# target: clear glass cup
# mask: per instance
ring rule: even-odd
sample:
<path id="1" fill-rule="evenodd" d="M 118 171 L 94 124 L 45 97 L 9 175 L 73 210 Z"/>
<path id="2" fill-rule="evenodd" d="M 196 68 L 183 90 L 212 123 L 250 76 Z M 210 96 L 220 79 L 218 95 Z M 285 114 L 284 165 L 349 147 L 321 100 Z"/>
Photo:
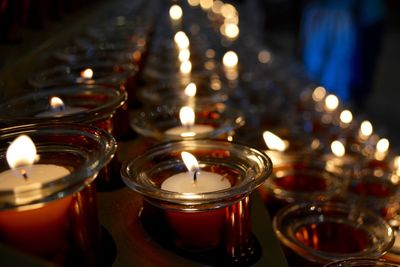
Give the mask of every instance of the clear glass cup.
<path id="1" fill-rule="evenodd" d="M 154 107 L 139 111 L 133 114 L 130 119 L 130 126 L 141 135 L 160 141 L 175 140 L 183 140 L 208 138 L 215 139 L 229 139 L 237 128 L 244 125 L 245 121 L 241 112 L 223 103 L 211 103 L 208 101 L 204 102 L 196 101 L 193 109 L 195 113 L 195 125 L 201 125 L 210 127 L 209 131 L 192 135 L 176 135 L 170 134 L 166 131 L 175 127 L 180 127 L 181 123 L 179 117 L 179 111 L 182 106 L 174 104 Z M 188 130 L 190 133 L 190 128 Z"/>
<path id="2" fill-rule="evenodd" d="M 1 241 L 8 245 L 35 256 L 63 265 L 96 266 L 97 262 L 101 237 L 101 232 L 96 205 L 96 188 L 93 183 L 100 170 L 109 162 L 116 150 L 116 142 L 112 136 L 99 128 L 87 125 L 60 123 L 51 123 L 49 124 L 30 124 L 0 129 L 0 175 L 10 171 L 6 159 L 6 151 L 10 143 L 20 135 L 28 135 L 35 144 L 39 159 L 33 166 L 39 164 L 56 165 L 68 169 L 70 174 L 47 182 L 33 181 L 28 176 L 24 184 L 11 185 L 7 186 L 2 184 L 0 192 L 0 223 Z M 24 179 L 16 174 L 15 179 Z M 42 176 L 49 174 L 43 171 Z"/>
<path id="3" fill-rule="evenodd" d="M 56 87 L 28 93 L 25 95 L 11 99 L 6 102 L 0 104 L 0 124 L 7 126 L 26 124 L 68 123 L 81 123 L 90 125 L 94 125 L 114 135 L 115 132 L 113 127 L 116 123 L 114 113 L 126 101 L 126 92 L 123 91 L 111 90 L 105 87 L 93 85 L 75 85 L 64 87 Z M 122 184 L 119 174 L 121 163 L 115 156 L 109 165 L 104 167 L 99 176 L 96 182 L 100 188 L 105 189 Z M 50 99 L 55 96 L 60 97 L 66 106 L 65 111 L 76 109 L 76 112 L 69 114 L 56 111 L 51 114 Z M 42 114 L 48 114 L 44 116 L 39 116 Z"/>
<path id="4" fill-rule="evenodd" d="M 267 208 L 271 216 L 273 216 L 286 205 L 293 203 L 319 202 L 339 199 L 343 193 L 347 183 L 347 177 L 342 169 L 330 165 L 325 161 L 322 160 L 315 154 L 304 152 L 292 153 L 273 151 L 266 151 L 266 153 L 271 159 L 274 165 L 273 171 L 270 177 L 259 190 Z"/>
<path id="5" fill-rule="evenodd" d="M 356 259 L 350 259 L 339 261 L 338 261 L 324 265 L 324 267 L 397 267 L 400 265 L 387 261 L 378 259 L 368 258 L 363 258 L 359 259 L 355 258 Z"/>
<path id="6" fill-rule="evenodd" d="M 154 228 L 152 236 L 161 242 L 166 242 L 169 248 L 173 247 L 194 253 L 222 249 L 219 255 L 225 255 L 230 263 L 243 263 L 248 261 L 254 253 L 254 246 L 249 215 L 250 195 L 269 175 L 272 169 L 271 161 L 265 154 L 258 150 L 244 146 L 227 142 L 208 140 L 189 140 L 164 143 L 150 149 L 140 156 L 125 163 L 121 171 L 124 181 L 130 188 L 144 196 L 144 206 L 141 217 L 149 217 L 144 226 L 153 224 Z M 226 189 L 202 193 L 181 193 L 161 189 L 161 184 L 171 176 L 186 171 L 180 156 L 181 151 L 189 152 L 197 158 L 201 171 L 206 171 L 221 175 L 228 179 L 231 187 Z"/>
<path id="7" fill-rule="evenodd" d="M 375 213 L 369 210 L 358 206 L 338 203 L 327 203 L 294 204 L 287 206 L 277 213 L 273 220 L 273 228 L 278 238 L 285 248 L 288 261 L 295 266 L 320 266 L 337 260 L 341 260 L 358 257 L 366 257 L 377 258 L 385 254 L 393 245 L 395 236 L 394 232 L 390 226 L 385 220 Z"/>

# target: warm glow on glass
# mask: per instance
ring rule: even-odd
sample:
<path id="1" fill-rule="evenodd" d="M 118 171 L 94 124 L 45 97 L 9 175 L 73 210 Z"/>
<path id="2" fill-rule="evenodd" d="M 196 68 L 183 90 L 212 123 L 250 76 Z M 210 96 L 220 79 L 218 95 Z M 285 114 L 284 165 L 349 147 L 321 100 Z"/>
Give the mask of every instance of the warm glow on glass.
<path id="1" fill-rule="evenodd" d="M 385 138 L 382 138 L 377 142 L 376 147 L 377 152 L 382 153 L 384 153 L 388 151 L 390 144 L 389 140 Z"/>
<path id="2" fill-rule="evenodd" d="M 180 110 L 179 115 L 180 120 L 182 125 L 188 127 L 194 125 L 195 119 L 195 115 L 194 111 L 191 107 L 187 106 L 183 106 Z"/>
<path id="3" fill-rule="evenodd" d="M 237 38 L 239 34 L 239 28 L 236 24 L 230 23 L 226 24 L 224 24 L 225 26 L 225 35 L 229 38 Z"/>
<path id="4" fill-rule="evenodd" d="M 183 49 L 179 51 L 179 56 L 178 56 L 180 61 L 182 62 L 187 61 L 190 59 L 190 50 L 188 49 Z"/>
<path id="5" fill-rule="evenodd" d="M 343 157 L 345 154 L 345 148 L 342 142 L 336 140 L 331 143 L 331 150 L 334 155 L 338 157 Z"/>
<path id="6" fill-rule="evenodd" d="M 268 63 L 271 59 L 271 55 L 270 52 L 266 51 L 267 50 L 263 50 L 258 53 L 258 59 L 260 63 L 264 63 L 264 64 Z"/>
<path id="7" fill-rule="evenodd" d="M 213 0 L 200 0 L 200 5 L 202 9 L 206 10 L 211 9 L 211 8 L 213 5 Z"/>
<path id="8" fill-rule="evenodd" d="M 332 111 L 336 109 L 339 105 L 339 101 L 338 97 L 332 94 L 329 94 L 325 99 L 325 105 L 328 110 Z"/>
<path id="9" fill-rule="evenodd" d="M 195 157 L 195 156 L 188 152 L 183 151 L 182 153 L 181 151 L 181 157 L 185 165 L 189 172 L 199 171 L 199 165 L 197 160 Z"/>
<path id="10" fill-rule="evenodd" d="M 287 143 L 278 136 L 269 131 L 265 131 L 263 134 L 263 138 L 267 146 L 270 150 L 285 151 L 287 148 Z"/>
<path id="11" fill-rule="evenodd" d="M 64 102 L 60 99 L 62 98 L 56 97 L 52 97 L 50 100 L 50 106 L 52 110 L 55 110 L 64 109 Z"/>
<path id="12" fill-rule="evenodd" d="M 394 169 L 397 175 L 400 175 L 400 156 L 396 156 L 394 159 Z"/>
<path id="13" fill-rule="evenodd" d="M 21 135 L 15 139 L 9 146 L 6 152 L 6 157 L 8 164 L 11 168 L 15 168 L 33 164 L 36 158 L 36 149 L 35 145 L 31 139 L 31 138 L 26 135 Z"/>
<path id="14" fill-rule="evenodd" d="M 320 86 L 315 88 L 312 94 L 312 97 L 314 101 L 318 102 L 322 100 L 323 100 L 326 95 L 326 91 L 324 87 L 323 87 Z"/>
<path id="15" fill-rule="evenodd" d="M 207 49 L 206 52 L 206 57 L 211 59 L 214 58 L 216 53 L 215 54 L 215 50 L 211 49 Z"/>
<path id="16" fill-rule="evenodd" d="M 236 16 L 236 9 L 233 5 L 229 4 L 224 4 L 221 8 L 221 13 L 224 18 L 231 18 L 235 16 Z"/>
<path id="17" fill-rule="evenodd" d="M 200 4 L 200 0 L 188 0 L 188 3 L 189 5 L 194 7 L 199 5 Z"/>
<path id="18" fill-rule="evenodd" d="M 227 51 L 223 57 L 223 65 L 226 67 L 235 67 L 238 63 L 238 58 L 237 54 L 233 51 Z"/>
<path id="19" fill-rule="evenodd" d="M 182 18 L 182 13 L 183 15 L 182 8 L 178 5 L 172 5 L 169 10 L 169 14 L 171 18 L 171 19 L 176 20 L 178 20 Z"/>
<path id="20" fill-rule="evenodd" d="M 371 123 L 372 122 L 370 122 L 366 120 L 362 122 L 360 128 L 360 133 L 364 136 L 370 136 L 373 132 L 373 127 Z"/>
<path id="21" fill-rule="evenodd" d="M 221 9 L 223 5 L 223 2 L 218 0 L 216 0 L 215 2 L 214 0 L 212 7 L 212 11 L 217 14 L 221 13 Z"/>
<path id="22" fill-rule="evenodd" d="M 182 62 L 180 66 L 180 72 L 184 74 L 189 74 L 191 72 L 192 66 L 191 62 L 189 61 L 184 61 L 186 62 Z"/>
<path id="23" fill-rule="evenodd" d="M 91 79 L 93 76 L 93 70 L 89 68 L 86 69 L 82 71 L 81 72 L 80 74 L 82 78 Z"/>
<path id="24" fill-rule="evenodd" d="M 340 121 L 344 123 L 351 123 L 353 119 L 353 115 L 352 115 L 351 111 L 347 110 L 343 110 L 340 114 Z"/>
<path id="25" fill-rule="evenodd" d="M 180 49 L 186 49 L 189 47 L 190 41 L 189 43 L 189 38 L 187 36 L 183 31 L 180 31 L 175 34 L 174 39 L 175 42 Z"/>
<path id="26" fill-rule="evenodd" d="M 194 97 L 196 94 L 197 88 L 195 83 L 189 83 L 184 90 L 185 95 L 189 96 L 190 97 Z"/>

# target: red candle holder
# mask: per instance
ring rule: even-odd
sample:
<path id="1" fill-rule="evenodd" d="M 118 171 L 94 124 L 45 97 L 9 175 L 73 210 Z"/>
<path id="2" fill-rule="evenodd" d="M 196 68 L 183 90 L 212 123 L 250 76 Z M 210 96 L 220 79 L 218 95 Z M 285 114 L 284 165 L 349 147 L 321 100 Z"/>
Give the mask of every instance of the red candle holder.
<path id="1" fill-rule="evenodd" d="M 135 102 L 136 86 L 136 79 L 137 67 L 129 63 L 119 63 L 108 61 L 99 61 L 97 62 L 89 62 L 71 65 L 60 65 L 50 69 L 41 72 L 34 75 L 29 79 L 29 83 L 36 88 L 45 88 L 61 86 L 80 85 L 101 85 L 117 91 L 126 91 L 128 96 L 128 103 L 121 106 L 116 112 L 114 127 L 114 136 L 119 139 L 126 138 L 131 134 L 128 122 L 128 108 L 129 102 Z"/>
<path id="2" fill-rule="evenodd" d="M 130 119 L 130 124 L 133 129 L 143 136 L 160 141 L 175 140 L 181 140 L 202 139 L 206 138 L 211 139 L 229 139 L 234 135 L 234 131 L 239 127 L 244 125 L 245 121 L 240 111 L 222 103 L 214 103 L 197 101 L 193 109 L 195 116 L 195 125 L 211 126 L 210 131 L 195 134 L 190 136 L 172 135 L 167 132 L 170 128 L 179 127 L 182 125 L 179 118 L 179 113 L 182 106 L 175 104 L 166 105 L 143 109 L 135 113 L 133 113 Z"/>
<path id="3" fill-rule="evenodd" d="M 362 168 L 363 169 L 356 171 L 349 182 L 346 192 L 346 200 L 352 204 L 355 204 L 369 208 L 373 210 L 389 221 L 396 217 L 400 210 L 400 206 L 399 202 L 400 196 L 400 177 L 394 173 L 377 169 Z"/>
<path id="4" fill-rule="evenodd" d="M 249 213 L 250 195 L 270 174 L 272 166 L 268 157 L 260 151 L 244 146 L 227 142 L 207 140 L 194 140 L 165 143 L 154 147 L 135 159 L 124 164 L 121 173 L 125 182 L 128 186 L 142 195 L 144 199 L 141 215 L 144 227 L 148 229 L 151 236 L 170 249 L 193 256 L 206 251 L 222 251 L 230 263 L 244 263 L 250 261 L 254 253 L 254 246 Z M 181 193 L 161 189 L 161 184 L 171 176 L 186 171 L 180 158 L 181 151 L 189 152 L 197 158 L 201 171 L 208 171 L 222 176 L 228 180 L 231 186 L 227 189 L 202 193 Z"/>
<path id="5" fill-rule="evenodd" d="M 314 155 L 306 153 L 288 154 L 284 152 L 270 151 L 266 152 L 274 164 L 274 168 L 271 176 L 259 190 L 270 214 L 274 215 L 287 204 L 294 203 L 299 203 L 334 200 L 340 198 L 346 185 L 347 179 L 343 170 L 334 166 L 327 165 L 325 161 L 319 159 Z"/>
<path id="6" fill-rule="evenodd" d="M 6 125 L 37 124 L 68 122 L 73 123 L 81 123 L 94 125 L 112 134 L 114 125 L 113 118 L 114 113 L 124 102 L 126 98 L 126 92 L 114 90 L 101 86 L 81 85 L 74 86 L 49 88 L 27 94 L 23 96 L 12 99 L 0 105 L 0 119 L 2 124 Z M 111 163 L 104 168 L 96 181 L 101 188 L 107 188 L 112 185 L 117 184 L 122 184 L 119 178 L 119 171 L 121 164 L 115 157 Z M 81 109 L 74 113 L 68 114 L 69 113 L 54 115 L 50 113 L 45 116 L 38 116 L 51 110 L 49 100 L 55 96 L 61 98 L 64 103 L 66 112 L 71 108 L 76 108 Z M 113 174 L 118 173 L 118 175 Z"/>
<path id="7" fill-rule="evenodd" d="M 350 259 L 339 261 L 334 262 L 326 265 L 323 266 L 325 267 L 395 267 L 399 265 L 383 260 L 376 259 L 370 258 L 363 258 L 361 259 Z"/>
<path id="8" fill-rule="evenodd" d="M 394 242 L 394 232 L 388 223 L 375 213 L 367 209 L 361 207 L 335 203 L 311 203 L 307 204 L 293 204 L 286 207 L 277 213 L 273 220 L 273 228 L 279 240 L 284 246 L 286 250 L 288 262 L 294 266 L 320 266 L 334 261 L 352 258 L 360 258 L 367 257 L 376 258 L 381 256 L 389 250 Z"/>
<path id="9" fill-rule="evenodd" d="M 53 180 L 40 182 L 28 176 L 24 183 L 18 183 L 14 186 L 12 180 L 7 186 L 2 182 L 0 196 L 0 241 L 24 252 L 34 255 L 61 265 L 80 266 L 95 266 L 97 262 L 102 235 L 96 208 L 96 191 L 93 183 L 100 169 L 109 162 L 116 150 L 116 142 L 112 136 L 99 128 L 84 125 L 66 124 L 31 124 L 0 129 L 1 150 L 0 163 L 0 175 L 4 177 L 5 173 L 10 171 L 6 161 L 6 149 L 13 140 L 21 135 L 28 135 L 35 144 L 39 160 L 29 167 L 33 169 L 38 165 L 63 167 L 71 173 Z M 52 175 L 51 171 L 44 172 L 39 176 Z M 24 179 L 15 172 L 15 180 Z"/>

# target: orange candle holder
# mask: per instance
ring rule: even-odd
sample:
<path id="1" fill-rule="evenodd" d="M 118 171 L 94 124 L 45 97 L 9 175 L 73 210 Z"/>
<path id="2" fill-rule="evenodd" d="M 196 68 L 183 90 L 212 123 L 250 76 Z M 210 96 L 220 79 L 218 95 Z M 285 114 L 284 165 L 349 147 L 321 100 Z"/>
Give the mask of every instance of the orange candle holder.
<path id="1" fill-rule="evenodd" d="M 143 196 L 143 208 L 140 215 L 144 227 L 154 239 L 173 251 L 201 261 L 208 257 L 203 257 L 198 255 L 212 255 L 216 252 L 225 257 L 214 257 L 210 259 L 239 264 L 251 262 L 255 254 L 255 241 L 251 231 L 250 210 L 250 194 L 267 179 L 272 169 L 271 161 L 265 154 L 258 150 L 244 146 L 221 141 L 202 140 L 163 143 L 152 148 L 142 155 L 131 161 L 125 163 L 121 171 L 124 181 L 129 187 Z M 187 171 L 179 157 L 182 151 L 189 152 L 197 158 L 200 168 L 200 172 L 205 171 L 220 175 L 229 181 L 231 188 L 203 193 L 188 193 L 174 192 L 161 189 L 161 184 L 173 175 Z"/>
<path id="2" fill-rule="evenodd" d="M 82 266 L 95 266 L 102 234 L 96 208 L 96 189 L 93 183 L 100 169 L 109 162 L 116 150 L 116 143 L 113 137 L 105 131 L 95 127 L 76 124 L 31 124 L 0 129 L 1 150 L 0 165 L 0 174 L 9 170 L 5 156 L 7 148 L 10 142 L 20 135 L 28 135 L 35 144 L 39 159 L 32 167 L 36 164 L 56 165 L 67 169 L 70 173 L 65 176 L 46 182 L 29 181 L 29 176 L 24 184 L 8 188 L 2 187 L 0 194 L 0 241 L 15 248 L 31 255 L 40 257 L 61 265 Z M 15 174 L 15 179 L 24 179 Z M 42 175 L 49 175 L 45 171 Z"/>

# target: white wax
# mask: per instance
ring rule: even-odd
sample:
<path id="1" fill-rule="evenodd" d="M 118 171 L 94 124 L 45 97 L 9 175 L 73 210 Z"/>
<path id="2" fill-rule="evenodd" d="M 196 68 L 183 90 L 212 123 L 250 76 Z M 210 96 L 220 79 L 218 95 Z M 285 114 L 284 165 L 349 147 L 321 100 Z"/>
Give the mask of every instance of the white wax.
<path id="1" fill-rule="evenodd" d="M 185 193 L 203 193 L 216 191 L 226 189 L 231 187 L 229 180 L 223 176 L 219 174 L 214 173 L 205 171 L 197 171 L 197 179 L 195 183 L 193 176 L 193 172 L 189 172 L 179 173 L 172 176 L 166 179 L 161 185 L 161 189 L 174 192 Z"/>
<path id="2" fill-rule="evenodd" d="M 213 126 L 196 124 L 189 127 L 182 126 L 178 126 L 171 128 L 166 131 L 165 132 L 166 135 L 177 136 L 185 137 L 196 136 L 194 135 L 210 132 L 214 130 Z"/>
<path id="3" fill-rule="evenodd" d="M 39 113 L 34 116 L 37 117 L 59 117 L 67 115 L 69 115 L 81 112 L 87 110 L 87 109 L 82 107 L 78 107 L 64 106 L 66 107 L 62 110 L 50 110 Z"/>
<path id="4" fill-rule="evenodd" d="M 52 164 L 35 164 L 29 166 L 12 169 L 7 170 L 0 173 L 0 190 L 6 190 L 15 189 L 19 187 L 40 187 L 41 184 L 56 180 L 60 178 L 70 174 L 70 172 L 67 168 L 60 166 Z M 21 170 L 25 170 L 28 178 L 25 180 L 21 173 Z"/>

